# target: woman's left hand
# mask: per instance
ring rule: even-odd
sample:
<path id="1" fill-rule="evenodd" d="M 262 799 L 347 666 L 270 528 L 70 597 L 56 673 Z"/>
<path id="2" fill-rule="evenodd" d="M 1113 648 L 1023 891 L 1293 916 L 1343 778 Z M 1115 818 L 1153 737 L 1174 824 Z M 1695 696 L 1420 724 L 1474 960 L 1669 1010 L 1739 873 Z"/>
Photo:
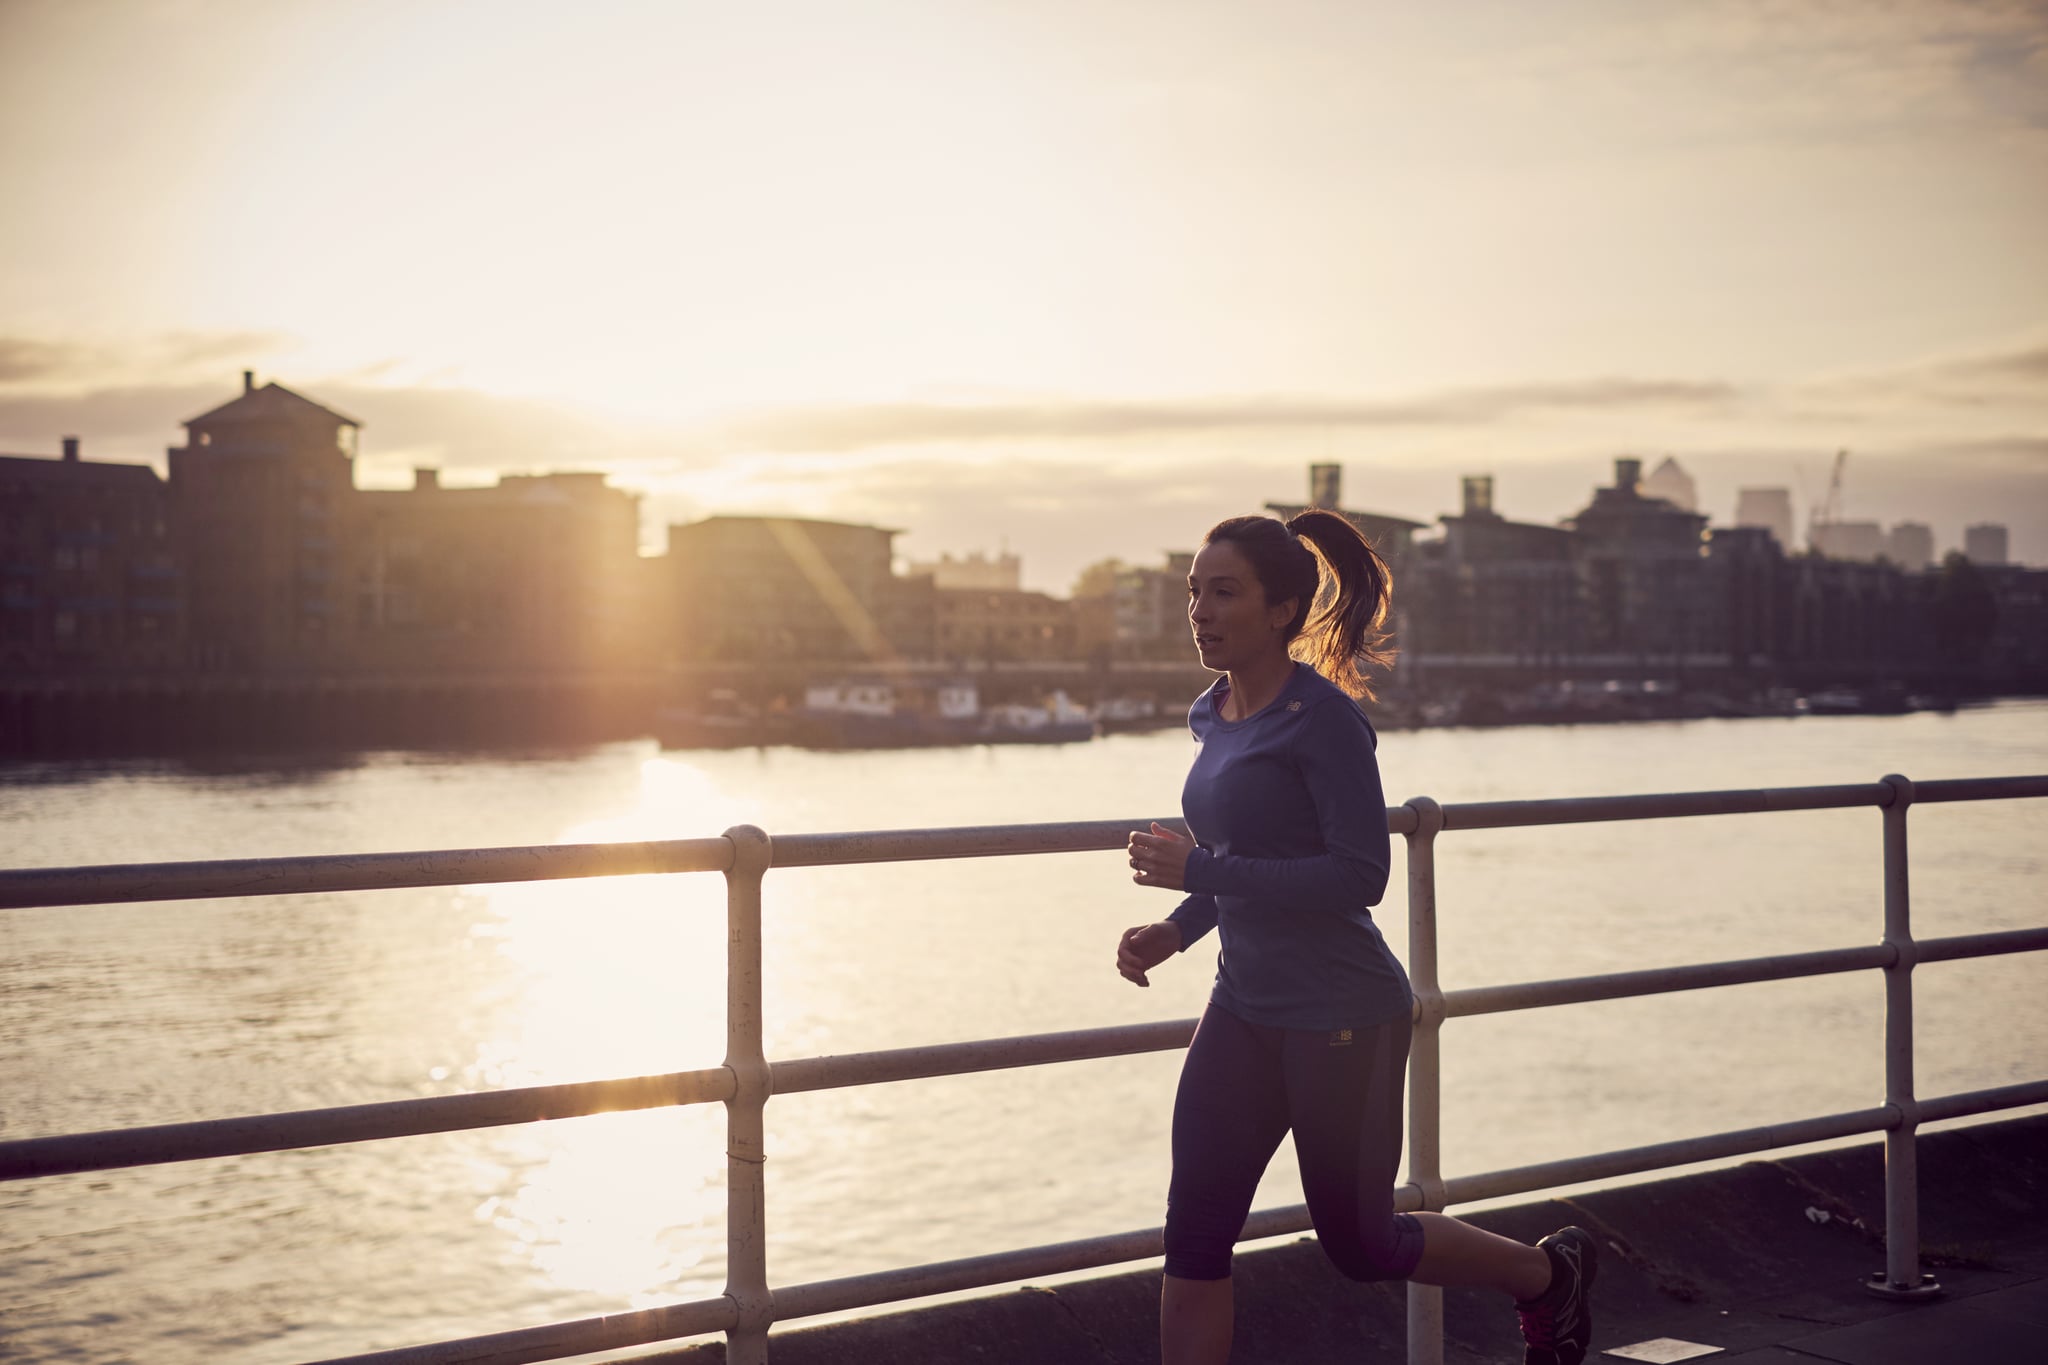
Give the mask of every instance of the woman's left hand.
<path id="1" fill-rule="evenodd" d="M 1133 832 L 1128 843 L 1129 862 L 1133 870 L 1133 881 L 1140 885 L 1184 891 L 1185 866 L 1195 845 L 1183 836 L 1154 822 L 1149 833 Z"/>

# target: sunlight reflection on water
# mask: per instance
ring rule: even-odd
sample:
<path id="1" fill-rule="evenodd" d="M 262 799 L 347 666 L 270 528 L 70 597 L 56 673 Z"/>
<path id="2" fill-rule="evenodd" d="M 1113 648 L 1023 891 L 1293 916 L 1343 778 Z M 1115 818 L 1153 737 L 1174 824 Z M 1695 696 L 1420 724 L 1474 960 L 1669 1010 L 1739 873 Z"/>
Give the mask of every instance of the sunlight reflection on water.
<path id="1" fill-rule="evenodd" d="M 723 880 L 702 874 L 472 886 L 487 912 L 470 933 L 492 944 L 508 965 L 508 994 L 464 1075 L 464 1089 L 497 1089 L 680 1069 L 679 1055 L 707 1065 L 722 1053 L 724 1020 Z M 522 1164 L 479 1161 L 473 1169 L 483 1198 L 476 1217 L 521 1244 L 539 1272 L 561 1290 L 618 1299 L 636 1308 L 667 1302 L 706 1258 L 706 1226 L 723 1220 L 723 1139 L 717 1127 L 650 1110 L 530 1127 Z M 569 826 L 560 837 L 566 843 L 658 840 L 733 822 L 745 803 L 729 795 L 701 768 L 673 755 L 640 764 L 640 800 L 630 811 Z"/>

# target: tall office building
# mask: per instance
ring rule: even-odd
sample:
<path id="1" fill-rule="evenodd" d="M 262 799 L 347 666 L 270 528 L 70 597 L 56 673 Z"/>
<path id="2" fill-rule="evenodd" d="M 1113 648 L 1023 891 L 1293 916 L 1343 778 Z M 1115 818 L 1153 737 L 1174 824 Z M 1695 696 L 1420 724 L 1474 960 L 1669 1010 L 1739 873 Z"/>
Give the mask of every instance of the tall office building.
<path id="1" fill-rule="evenodd" d="M 2008 563 L 2008 532 L 2005 526 L 1997 524 L 1981 524 L 1965 528 L 1963 553 L 1972 563 L 1982 565 L 2004 565 Z"/>
<path id="2" fill-rule="evenodd" d="M 1934 557 L 1934 543 L 1931 528 L 1924 523 L 1903 522 L 1893 526 L 1887 536 L 1886 557 L 1901 568 L 1911 572 L 1923 571 L 1932 565 Z"/>
<path id="3" fill-rule="evenodd" d="M 1698 500 L 1696 484 L 1673 457 L 1668 457 L 1642 482 L 1642 492 L 1647 496 L 1660 498 L 1687 512 L 1696 512 Z"/>
<path id="4" fill-rule="evenodd" d="M 1828 558 L 1865 562 L 1873 562 L 1886 554 L 1887 538 L 1879 523 L 1868 521 L 1837 521 L 1816 523 L 1810 527 L 1811 548 Z"/>
<path id="5" fill-rule="evenodd" d="M 1789 489 L 1781 488 L 1747 488 L 1739 490 L 1735 524 L 1741 527 L 1759 527 L 1769 531 L 1784 551 L 1794 550 L 1794 521 Z"/>

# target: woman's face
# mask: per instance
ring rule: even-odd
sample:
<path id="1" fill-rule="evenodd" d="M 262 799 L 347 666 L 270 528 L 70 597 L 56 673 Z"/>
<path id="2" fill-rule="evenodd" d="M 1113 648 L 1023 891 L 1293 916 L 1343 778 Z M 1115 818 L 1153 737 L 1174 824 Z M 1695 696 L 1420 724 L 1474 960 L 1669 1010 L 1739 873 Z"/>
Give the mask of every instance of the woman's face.
<path id="1" fill-rule="evenodd" d="M 1287 656 L 1287 644 L 1283 633 L 1296 608 L 1293 598 L 1271 604 L 1249 561 L 1231 541 L 1215 541 L 1203 547 L 1195 557 L 1189 577 L 1189 619 L 1202 665 L 1214 671 L 1240 669 L 1273 655 Z"/>

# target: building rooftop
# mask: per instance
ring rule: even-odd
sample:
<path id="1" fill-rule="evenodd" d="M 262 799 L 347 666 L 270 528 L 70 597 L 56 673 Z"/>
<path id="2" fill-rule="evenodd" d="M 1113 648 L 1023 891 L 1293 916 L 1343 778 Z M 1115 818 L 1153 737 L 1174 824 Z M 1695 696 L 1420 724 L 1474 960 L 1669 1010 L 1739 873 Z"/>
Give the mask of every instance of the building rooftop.
<path id="1" fill-rule="evenodd" d="M 251 374 L 245 371 L 245 390 L 241 396 L 181 423 L 187 427 L 304 419 L 308 416 L 320 416 L 342 425 L 359 428 L 361 423 L 274 382 L 256 388 Z"/>
<path id="2" fill-rule="evenodd" d="M 0 455 L 0 477 L 55 484 L 61 480 L 89 479 L 105 485 L 118 485 L 129 488 L 160 487 L 164 483 L 153 467 L 142 464 L 69 460 L 57 457 L 26 455 Z"/>

